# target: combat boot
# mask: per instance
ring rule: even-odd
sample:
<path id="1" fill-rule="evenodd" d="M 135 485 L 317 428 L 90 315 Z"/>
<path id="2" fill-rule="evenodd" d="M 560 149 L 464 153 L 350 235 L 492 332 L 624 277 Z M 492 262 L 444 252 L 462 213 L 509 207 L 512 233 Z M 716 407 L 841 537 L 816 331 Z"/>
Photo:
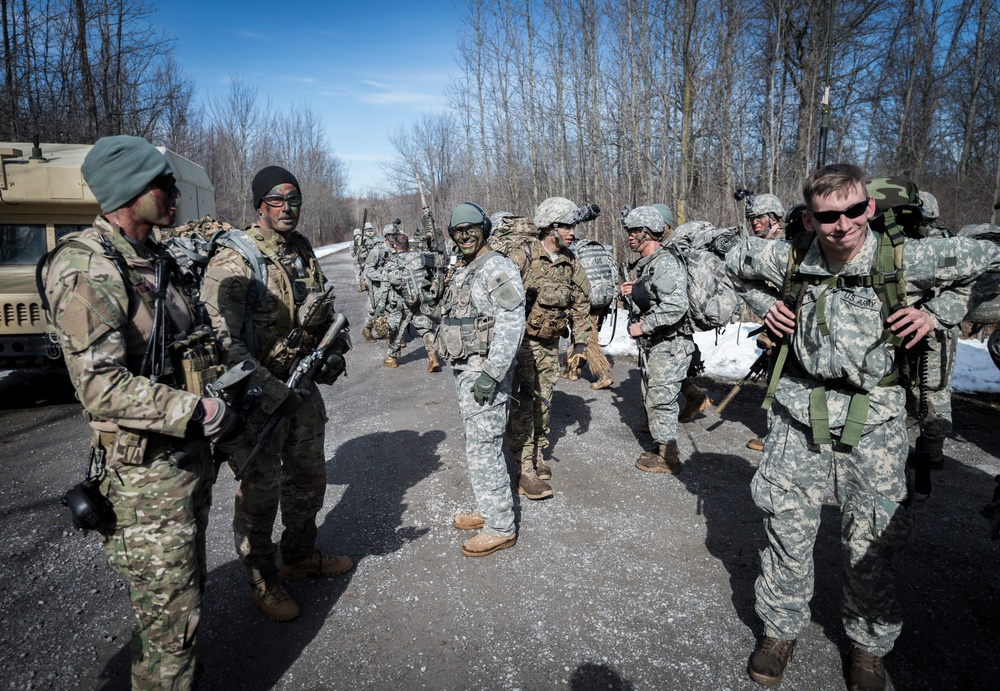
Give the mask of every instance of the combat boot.
<path id="1" fill-rule="evenodd" d="M 602 375 L 598 381 L 591 383 L 590 388 L 593 390 L 599 390 L 610 387 L 613 382 L 609 375 Z"/>
<path id="2" fill-rule="evenodd" d="M 795 647 L 796 640 L 780 640 L 766 636 L 759 643 L 751 657 L 748 666 L 748 674 L 753 681 L 766 687 L 772 687 L 780 683 L 788 664 L 792 661 Z"/>
<path id="3" fill-rule="evenodd" d="M 702 411 L 709 407 L 712 403 L 710 397 L 704 392 L 692 386 L 692 394 L 686 397 L 686 405 L 679 415 L 677 420 L 681 423 L 686 423 L 691 421 Z"/>
<path id="4" fill-rule="evenodd" d="M 479 512 L 473 512 L 471 513 L 455 515 L 453 519 L 453 525 L 456 529 L 463 530 L 478 530 L 484 528 L 484 520 L 482 516 Z"/>
<path id="5" fill-rule="evenodd" d="M 396 357 L 390 356 L 383 359 L 383 365 L 389 368 L 397 368 L 398 366 Z"/>
<path id="6" fill-rule="evenodd" d="M 273 621 L 280 622 L 289 621 L 298 617 L 300 613 L 299 607 L 283 588 L 279 582 L 261 579 L 251 583 L 251 597 L 254 604 L 265 613 L 267 617 Z"/>
<path id="7" fill-rule="evenodd" d="M 539 447 L 536 452 L 535 461 L 535 470 L 537 477 L 541 480 L 549 480 L 552 476 L 551 467 L 543 460 L 543 451 L 541 447 Z"/>
<path id="8" fill-rule="evenodd" d="M 522 467 L 518 484 L 518 494 L 526 496 L 529 499 L 538 500 L 553 496 L 553 491 L 550 485 L 538 477 L 533 467 L 529 465 L 526 467 Z"/>
<path id="9" fill-rule="evenodd" d="M 848 678 L 848 688 L 852 691 L 884 691 L 887 686 L 887 678 L 882 658 L 859 648 L 852 646 L 850 657 L 850 666 Z"/>
<path id="10" fill-rule="evenodd" d="M 361 284 L 357 284 L 356 288 L 358 293 L 363 292 L 364 289 L 362 285 Z"/>
<path id="11" fill-rule="evenodd" d="M 370 327 L 365 326 L 362 331 L 362 336 L 364 340 L 368 343 L 374 343 L 376 340 L 374 336 Z"/>
<path id="12" fill-rule="evenodd" d="M 674 474 L 680 472 L 681 468 L 679 453 L 676 442 L 672 442 L 668 444 L 659 444 L 657 452 L 647 451 L 640 455 L 635 464 L 638 469 L 648 472 Z"/>
<path id="13" fill-rule="evenodd" d="M 566 378 L 571 381 L 575 381 L 579 380 L 580 376 L 580 367 L 570 367 L 567 372 Z"/>
<path id="14" fill-rule="evenodd" d="M 328 556 L 316 551 L 311 557 L 295 563 L 283 565 L 280 572 L 281 579 L 287 581 L 294 581 L 303 579 L 309 576 L 334 576 L 342 574 L 352 569 L 354 564 L 350 558 L 345 556 Z"/>
<path id="15" fill-rule="evenodd" d="M 464 556 L 471 557 L 482 557 L 493 553 L 496 551 L 514 546 L 517 539 L 517 532 L 507 536 L 495 536 L 484 533 L 480 533 L 465 542 L 462 546 L 461 551 Z"/>
<path id="16" fill-rule="evenodd" d="M 764 443 L 762 439 L 758 437 L 755 437 L 747 441 L 746 448 L 756 451 L 764 451 Z"/>
<path id="17" fill-rule="evenodd" d="M 429 350 L 428 355 L 428 362 L 427 371 L 431 373 L 441 372 L 441 367 L 435 352 Z"/>

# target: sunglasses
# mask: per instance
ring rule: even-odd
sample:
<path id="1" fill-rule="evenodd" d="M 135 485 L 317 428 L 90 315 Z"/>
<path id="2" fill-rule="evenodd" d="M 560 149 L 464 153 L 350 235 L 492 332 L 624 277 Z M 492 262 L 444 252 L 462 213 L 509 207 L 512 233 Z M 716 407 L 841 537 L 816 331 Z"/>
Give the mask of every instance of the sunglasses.
<path id="1" fill-rule="evenodd" d="M 842 210 L 815 211 L 807 210 L 807 212 L 813 219 L 822 224 L 831 224 L 837 222 L 842 215 L 850 219 L 854 219 L 863 215 L 866 211 L 871 197 L 867 197 L 864 201 L 859 202 Z"/>
<path id="2" fill-rule="evenodd" d="M 450 234 L 452 238 L 459 236 L 466 236 L 470 237 L 481 234 L 483 229 L 480 225 L 468 225 L 466 226 L 457 227 L 449 229 Z"/>
<path id="3" fill-rule="evenodd" d="M 270 207 L 279 208 L 283 207 L 286 203 L 291 207 L 295 208 L 302 206 L 302 195 L 294 194 L 286 197 L 279 195 L 268 195 L 263 197 L 262 201 Z"/>
<path id="4" fill-rule="evenodd" d="M 150 182 L 150 186 L 157 188 L 164 191 L 170 191 L 176 187 L 176 180 L 173 175 L 166 174 L 158 176 Z"/>

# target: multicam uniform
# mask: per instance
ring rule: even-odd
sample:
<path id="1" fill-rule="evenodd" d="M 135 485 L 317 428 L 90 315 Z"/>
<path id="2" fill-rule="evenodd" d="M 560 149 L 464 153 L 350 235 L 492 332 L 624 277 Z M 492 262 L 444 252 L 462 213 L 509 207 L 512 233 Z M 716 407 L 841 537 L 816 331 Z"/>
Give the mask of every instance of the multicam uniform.
<path id="1" fill-rule="evenodd" d="M 483 516 L 485 534 L 501 537 L 515 533 L 512 493 L 502 447 L 508 416 L 514 362 L 524 331 L 524 291 L 515 265 L 497 252 L 489 251 L 467 265 L 463 261 L 452 268 L 441 304 L 443 319 L 434 339 L 438 352 L 450 361 L 454 372 L 460 412 L 465 424 L 466 454 L 469 466 L 469 476 L 479 513 Z M 497 382 L 496 397 L 491 405 L 478 405 L 471 389 L 483 371 Z"/>
<path id="2" fill-rule="evenodd" d="M 538 239 L 532 238 L 513 250 L 509 256 L 518 267 L 525 290 L 536 295 L 526 320 L 525 335 L 517 355 L 517 378 L 521 401 L 514 408 L 511 418 L 511 452 L 520 462 L 522 469 L 532 468 L 537 454 L 548 447 L 550 408 L 554 387 L 559 375 L 558 355 L 559 341 L 567 327 L 571 327 L 573 344 L 586 345 L 591 331 L 589 291 L 590 287 L 585 272 L 573 253 L 565 249 L 551 256 Z"/>
<path id="3" fill-rule="evenodd" d="M 178 464 L 170 456 L 184 446 L 183 438 L 202 393 L 180 389 L 170 362 L 155 385 L 148 376 L 137 376 L 153 326 L 151 303 L 155 282 L 153 242 L 143 246 L 130 242 L 116 226 L 100 216 L 77 240 L 90 249 L 71 243 L 57 250 L 48 267 L 46 293 L 69 373 L 94 435 L 93 445 L 106 454 L 107 472 L 99 489 L 114 505 L 115 526 L 100 535 L 110 567 L 127 582 L 138 626 L 132 637 L 132 688 L 190 688 L 194 682 L 197 659 L 196 637 L 206 574 L 205 540 L 215 468 L 207 449 L 190 453 Z M 200 320 L 172 278 L 166 292 L 168 334 L 190 333 Z M 120 255 L 128 266 L 125 277 L 110 256 Z"/>
<path id="4" fill-rule="evenodd" d="M 259 407 L 250 419 L 259 428 L 266 416 L 275 410 L 289 393 L 284 383 L 298 352 L 311 350 L 325 331 L 333 307 L 332 301 L 313 309 L 314 302 L 320 300 L 326 279 L 307 239 L 293 230 L 288 240 L 269 228 L 253 225 L 246 232 L 268 260 L 265 298 L 247 305 L 252 273 L 237 250 L 222 248 L 213 256 L 205 273 L 202 295 L 214 325 L 227 327 L 233 338 L 232 352 L 242 359 L 253 357 L 261 363 L 250 384 L 260 390 Z M 302 406 L 288 419 L 283 420 L 256 457 L 252 470 L 241 480 L 236 497 L 233 525 L 236 548 L 252 582 L 277 578 L 272 532 L 276 513 L 280 504 L 283 528 L 279 545 L 284 564 L 299 562 L 313 556 L 317 531 L 315 517 L 323 505 L 326 483 L 324 439 L 327 416 L 322 396 L 314 386 Z M 280 345 L 292 329 L 305 326 L 305 332 L 297 351 L 289 351 Z M 253 336 L 244 331 L 245 309 L 252 309 Z M 248 455 L 250 447 L 234 453 L 234 462 Z M 309 325 L 301 322 L 311 312 Z"/>
<path id="5" fill-rule="evenodd" d="M 685 269 L 674 255 L 663 247 L 657 247 L 655 251 L 639 260 L 636 266 L 636 285 L 641 287 L 639 291 L 633 288 L 632 302 L 642 323 L 643 336 L 637 346 L 643 350 L 642 394 L 651 433 L 657 444 L 668 445 L 677 441 L 679 407 L 678 397 L 695 349 L 691 332 L 683 326 L 683 318 L 688 311 L 687 276 Z M 644 304 L 643 293 L 648 297 L 648 304 Z"/>
<path id="6" fill-rule="evenodd" d="M 904 387 L 889 382 L 897 364 L 894 349 L 883 341 L 882 304 L 873 288 L 854 285 L 832 288 L 811 284 L 805 286 L 789 355 L 772 404 L 763 458 L 750 488 L 756 504 L 762 509 L 769 543 L 761 558 L 761 573 L 756 583 L 756 610 L 764 623 L 766 636 L 791 641 L 808 623 L 813 584 L 813 549 L 826 488 L 831 477 L 842 514 L 842 540 L 845 556 L 843 619 L 848 637 L 861 649 L 881 657 L 890 650 L 902 627 L 895 606 L 890 557 L 908 534 L 911 519 L 902 504 L 907 495 L 904 467 L 907 447 Z M 988 268 L 997 248 L 977 241 L 928 239 L 904 244 L 903 265 L 910 292 L 919 297 L 933 287 L 973 277 Z M 727 254 L 727 265 L 743 298 L 762 317 L 779 294 L 772 286 L 783 284 L 791 245 L 748 237 Z M 870 399 L 863 414 L 860 440 L 852 447 L 813 443 L 811 412 L 825 406 L 833 439 L 841 439 L 852 400 L 867 393 Z M 859 253 L 843 269 L 839 276 L 869 275 L 878 240 L 870 229 Z M 818 243 L 812 244 L 800 266 L 803 276 L 830 277 Z"/>

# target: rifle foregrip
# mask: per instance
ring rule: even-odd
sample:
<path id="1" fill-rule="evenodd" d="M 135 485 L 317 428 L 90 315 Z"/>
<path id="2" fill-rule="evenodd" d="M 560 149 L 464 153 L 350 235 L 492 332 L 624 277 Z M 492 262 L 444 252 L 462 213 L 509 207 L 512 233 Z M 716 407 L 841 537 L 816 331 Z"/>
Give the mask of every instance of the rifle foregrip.
<path id="1" fill-rule="evenodd" d="M 738 384 L 733 386 L 726 396 L 716 407 L 716 412 L 721 414 L 728 405 L 741 390 L 741 386 Z"/>

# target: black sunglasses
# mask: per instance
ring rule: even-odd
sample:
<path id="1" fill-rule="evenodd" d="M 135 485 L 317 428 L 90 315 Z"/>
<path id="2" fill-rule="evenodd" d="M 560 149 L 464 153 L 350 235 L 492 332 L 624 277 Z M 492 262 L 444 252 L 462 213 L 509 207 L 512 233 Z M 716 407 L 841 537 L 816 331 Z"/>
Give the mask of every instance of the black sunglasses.
<path id="1" fill-rule="evenodd" d="M 837 222 L 842 215 L 850 219 L 858 218 L 866 212 L 871 197 L 866 197 L 865 200 L 838 211 L 833 210 L 821 211 L 815 211 L 807 210 L 807 213 L 816 221 L 823 224 L 829 224 Z"/>
<path id="2" fill-rule="evenodd" d="M 152 180 L 149 184 L 153 187 L 166 191 L 170 191 L 176 187 L 176 180 L 173 175 L 166 174 L 158 176 Z"/>

